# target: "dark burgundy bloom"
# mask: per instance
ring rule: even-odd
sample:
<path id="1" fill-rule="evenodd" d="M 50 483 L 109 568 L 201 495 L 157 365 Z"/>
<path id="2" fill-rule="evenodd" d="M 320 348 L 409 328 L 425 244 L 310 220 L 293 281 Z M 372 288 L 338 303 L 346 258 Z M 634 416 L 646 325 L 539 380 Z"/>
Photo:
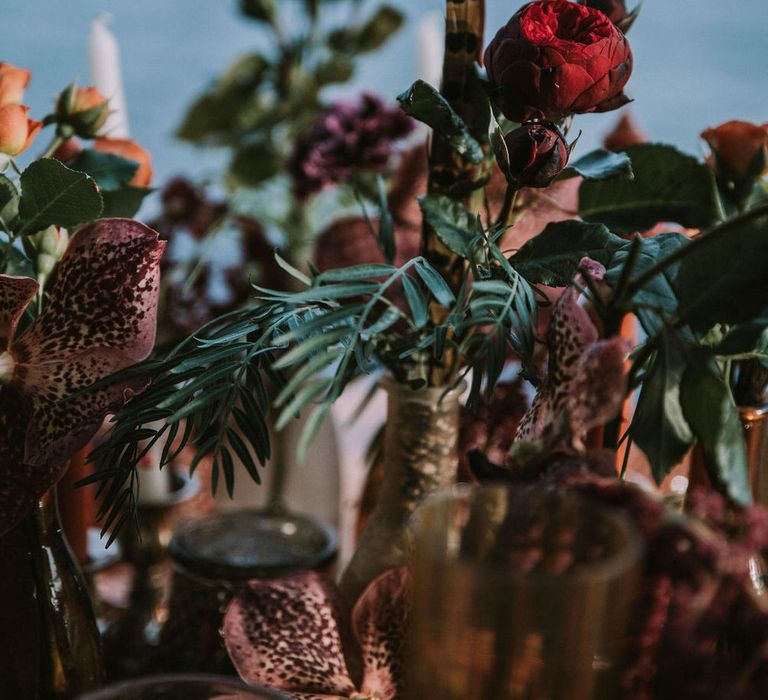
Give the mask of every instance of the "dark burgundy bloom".
<path id="1" fill-rule="evenodd" d="M 144 387 L 143 379 L 116 383 L 67 401 L 60 401 L 74 392 L 147 357 L 154 343 L 156 310 L 159 287 L 159 261 L 165 245 L 154 230 L 128 219 L 101 219 L 74 233 L 48 287 L 48 301 L 35 321 L 22 334 L 16 331 L 25 310 L 38 293 L 38 284 L 32 278 L 0 275 L 0 535 L 15 525 L 39 497 L 60 479 L 71 456 L 85 445 L 101 425 L 106 414 L 120 408 L 131 395 Z"/>
<path id="2" fill-rule="evenodd" d="M 391 154 L 393 142 L 408 135 L 413 129 L 413 120 L 398 108 L 388 108 L 378 97 L 368 94 L 363 94 L 358 104 L 336 103 L 329 108 L 306 133 L 299 137 L 289 163 L 289 170 L 293 178 L 296 195 L 302 200 L 330 185 L 345 181 L 356 171 L 364 170 L 380 172 L 386 168 Z"/>
<path id="3" fill-rule="evenodd" d="M 501 110 L 511 120 L 521 122 L 537 119 L 555 121 L 574 113 L 603 112 L 617 108 L 629 101 L 622 91 L 632 72 L 632 53 L 625 36 L 603 13 L 586 6 L 564 0 L 537 0 L 522 7 L 499 32 L 486 49 L 484 61 Z"/>
<path id="4" fill-rule="evenodd" d="M 541 123 L 527 123 L 507 134 L 505 140 L 509 157 L 509 166 L 506 174 L 508 178 L 520 185 L 531 187 L 546 187 L 566 166 L 569 156 L 568 144 L 555 126 Z"/>

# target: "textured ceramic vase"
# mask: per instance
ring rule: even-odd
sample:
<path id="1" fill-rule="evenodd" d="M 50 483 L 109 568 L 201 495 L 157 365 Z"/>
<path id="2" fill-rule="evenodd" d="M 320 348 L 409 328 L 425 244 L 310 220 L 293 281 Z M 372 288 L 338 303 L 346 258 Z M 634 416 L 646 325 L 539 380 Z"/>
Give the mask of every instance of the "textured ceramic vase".
<path id="1" fill-rule="evenodd" d="M 366 525 L 354 554 L 341 579 L 340 588 L 350 606 L 374 578 L 387 569 L 404 564 L 407 552 L 407 529 L 410 516 L 425 497 L 440 488 L 454 483 L 458 464 L 457 447 L 459 428 L 459 397 L 462 389 L 424 388 L 416 390 L 388 379 L 384 384 L 388 397 L 384 452 L 384 477 L 377 503 Z"/>

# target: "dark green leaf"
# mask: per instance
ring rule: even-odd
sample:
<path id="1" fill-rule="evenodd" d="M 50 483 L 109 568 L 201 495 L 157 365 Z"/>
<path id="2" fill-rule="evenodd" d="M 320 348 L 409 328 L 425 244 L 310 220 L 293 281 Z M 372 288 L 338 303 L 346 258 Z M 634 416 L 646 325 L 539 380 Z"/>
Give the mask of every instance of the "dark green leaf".
<path id="1" fill-rule="evenodd" d="M 235 179 L 237 183 L 249 187 L 256 187 L 275 176 L 282 169 L 283 161 L 281 156 L 272 145 L 264 142 L 255 142 L 241 147 L 236 151 L 229 167 L 229 174 Z"/>
<path id="2" fill-rule="evenodd" d="M 705 228 L 717 219 L 713 177 L 710 169 L 704 164 L 670 146 L 655 144 L 638 144 L 627 148 L 626 153 L 631 160 L 635 179 L 586 180 L 581 184 L 579 209 L 582 218 L 603 223 L 615 230 L 644 231 L 661 221 L 676 222 L 689 228 Z"/>
<path id="3" fill-rule="evenodd" d="M 376 12 L 364 25 L 357 27 L 349 27 L 332 32 L 329 38 L 330 46 L 339 51 L 353 53 L 364 53 L 372 51 L 380 47 L 401 27 L 404 18 L 400 11 L 390 5 L 382 5 Z"/>
<path id="4" fill-rule="evenodd" d="M 74 170 L 84 172 L 96 181 L 102 191 L 116 190 L 129 182 L 137 171 L 140 163 L 109 153 L 102 153 L 93 149 L 85 149 L 68 165 Z"/>
<path id="5" fill-rule="evenodd" d="M 749 482 L 747 456 L 744 436 L 737 408 L 729 387 L 713 357 L 701 354 L 691 361 L 683 376 L 680 397 L 685 417 L 700 444 L 711 480 L 738 504 L 745 505 L 751 503 L 751 492 Z"/>
<path id="6" fill-rule="evenodd" d="M 240 0 L 240 7 L 242 12 L 247 16 L 255 20 L 269 23 L 273 22 L 275 15 L 275 0 Z"/>
<path id="7" fill-rule="evenodd" d="M 356 42 L 356 51 L 361 52 L 368 52 L 379 48 L 402 26 L 404 18 L 401 12 L 394 7 L 387 5 L 382 5 L 370 19 L 362 27 Z"/>
<path id="8" fill-rule="evenodd" d="M 139 210 L 145 197 L 154 190 L 150 188 L 141 188 L 130 186 L 125 186 L 115 191 L 107 191 L 103 193 L 104 207 L 102 213 L 102 217 L 119 217 L 130 218 L 134 217 Z"/>
<path id="9" fill-rule="evenodd" d="M 483 152 L 481 146 L 471 134 L 466 124 L 453 109 L 445 98 L 432 86 L 421 80 L 417 80 L 407 91 L 398 96 L 398 100 L 403 109 L 413 117 L 429 126 L 446 139 L 454 149 L 472 163 L 480 163 L 483 158 Z"/>
<path id="10" fill-rule="evenodd" d="M 650 336 L 655 336 L 661 331 L 664 319 L 670 319 L 677 313 L 678 301 L 673 286 L 673 281 L 680 265 L 673 264 L 647 282 L 633 297 L 630 304 L 634 312 L 638 317 L 646 333 Z M 654 266 L 662 259 L 674 253 L 679 249 L 690 244 L 690 240 L 682 234 L 670 232 L 642 240 L 642 249 L 636 260 L 632 278 L 636 279 L 641 274 Z M 629 256 L 630 244 L 617 251 L 605 278 L 611 285 L 615 286 L 621 274 L 622 268 Z"/>
<path id="11" fill-rule="evenodd" d="M 617 178 L 632 179 L 634 175 L 630 158 L 626 153 L 608 151 L 604 149 L 597 149 L 568 164 L 567 168 L 556 178 L 560 180 L 576 176 L 581 176 L 587 179 L 598 180 Z"/>
<path id="12" fill-rule="evenodd" d="M 55 159 L 45 158 L 32 162 L 20 176 L 22 192 L 19 205 L 19 212 L 22 222 L 21 232 L 28 234 L 35 233 L 51 225 L 61 226 L 73 229 L 79 225 L 97 219 L 102 212 L 103 204 L 102 197 L 95 182 L 84 173 L 71 170 Z"/>
<path id="13" fill-rule="evenodd" d="M 343 83 L 348 81 L 354 74 L 354 63 L 348 56 L 341 54 L 334 54 L 331 59 L 319 65 L 315 70 L 315 79 L 319 85 L 325 85 L 335 83 Z"/>
<path id="14" fill-rule="evenodd" d="M 477 241 L 482 235 L 482 227 L 476 216 L 469 211 L 463 204 L 444 195 L 431 194 L 419 197 L 419 204 L 425 220 L 449 250 L 468 260 L 473 260 L 473 241 Z"/>
<path id="15" fill-rule="evenodd" d="M 325 271 L 316 278 L 316 283 L 356 281 L 365 280 L 369 280 L 373 278 L 388 276 L 398 269 L 391 265 L 376 263 L 364 263 L 358 265 Z"/>
<path id="16" fill-rule="evenodd" d="M 765 308 L 768 297 L 768 213 L 759 218 L 730 226 L 727 235 L 714 236 L 708 241 L 706 237 L 697 241 L 698 245 L 681 261 L 674 285 L 680 301 L 680 316 L 685 319 L 705 321 L 711 323 L 738 323 L 749 320 Z"/>
<path id="17" fill-rule="evenodd" d="M 665 335 L 660 340 L 659 349 L 644 380 L 630 428 L 630 434 L 634 442 L 647 456 L 655 479 L 659 484 L 674 466 L 679 463 L 693 444 L 693 433 L 683 413 L 680 396 L 682 379 L 686 366 L 686 354 L 679 342 Z"/>
<path id="18" fill-rule="evenodd" d="M 737 355 L 749 353 L 759 353 L 768 354 L 768 316 L 764 315 L 731 328 L 723 340 L 713 349 L 717 355 Z"/>
<path id="19" fill-rule="evenodd" d="M 548 224 L 542 233 L 531 239 L 514 255 L 509 260 L 514 268 L 530 282 L 552 286 L 565 286 L 569 285 L 578 269 L 579 262 L 584 257 L 588 257 L 599 262 L 608 267 L 617 251 L 626 245 L 625 241 L 611 232 L 603 224 L 592 224 L 572 220 Z"/>
<path id="20" fill-rule="evenodd" d="M 431 293 L 438 302 L 443 306 L 450 306 L 455 300 L 455 296 L 449 286 L 435 269 L 424 260 L 420 260 L 416 265 L 416 271 Z"/>
<path id="21" fill-rule="evenodd" d="M 406 299 L 412 314 L 414 324 L 419 328 L 423 327 L 427 322 L 428 316 L 427 304 L 423 294 L 416 284 L 408 275 L 404 275 L 402 279 Z"/>

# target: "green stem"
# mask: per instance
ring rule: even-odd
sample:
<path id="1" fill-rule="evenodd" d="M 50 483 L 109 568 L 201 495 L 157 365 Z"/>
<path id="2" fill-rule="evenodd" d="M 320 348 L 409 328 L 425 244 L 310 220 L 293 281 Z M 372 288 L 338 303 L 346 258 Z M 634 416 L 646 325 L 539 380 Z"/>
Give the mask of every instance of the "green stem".
<path id="1" fill-rule="evenodd" d="M 61 136 L 57 134 L 55 134 L 48 146 L 45 150 L 40 157 L 43 158 L 48 158 L 52 156 L 60 146 L 64 143 L 65 139 Z"/>
<path id="2" fill-rule="evenodd" d="M 676 251 L 660 261 L 627 285 L 627 290 L 625 296 L 629 298 L 656 276 L 691 253 L 711 243 L 726 234 L 733 228 L 752 220 L 768 215 L 768 203 L 765 203 L 743 214 L 724 222 L 697 236 L 690 244 L 677 249 Z"/>

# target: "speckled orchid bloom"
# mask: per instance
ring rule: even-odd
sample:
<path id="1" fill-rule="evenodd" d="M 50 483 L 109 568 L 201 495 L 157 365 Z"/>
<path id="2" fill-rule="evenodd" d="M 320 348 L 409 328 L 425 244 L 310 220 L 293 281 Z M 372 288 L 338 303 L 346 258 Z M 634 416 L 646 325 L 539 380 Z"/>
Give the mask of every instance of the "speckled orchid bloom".
<path id="1" fill-rule="evenodd" d="M 226 648 L 238 672 L 246 682 L 263 684 L 305 700 L 389 700 L 399 697 L 401 692 L 401 653 L 405 637 L 405 624 L 409 609 L 407 569 L 399 568 L 384 573 L 372 582 L 354 606 L 351 617 L 352 633 L 362 652 L 364 668 L 362 683 L 358 689 L 349 674 L 344 654 L 348 625 L 342 613 L 340 594 L 331 581 L 314 572 L 303 572 L 279 580 L 249 582 L 247 590 L 232 601 L 225 616 L 223 629 Z"/>
<path id="2" fill-rule="evenodd" d="M 575 447 L 580 448 L 587 431 L 614 418 L 621 407 L 626 392 L 625 361 L 628 350 L 626 342 L 620 337 L 601 340 L 598 326 L 584 306 L 582 294 L 585 284 L 584 275 L 588 275 L 598 288 L 604 285 L 605 270 L 601 264 L 584 257 L 572 285 L 565 289 L 554 305 L 547 336 L 549 354 L 547 371 L 530 408 L 522 420 L 515 440 L 535 440 L 549 435 L 570 439 Z"/>
<path id="3" fill-rule="evenodd" d="M 131 395 L 142 388 L 142 382 L 118 383 L 61 403 L 66 396 L 146 357 L 154 344 L 159 280 L 159 261 L 165 244 L 152 229 L 129 219 L 101 219 L 79 230 L 73 236 L 54 274 L 42 312 L 21 334 L 16 331 L 26 309 L 38 293 L 38 282 L 28 277 L 0 275 L 0 535 L 22 520 L 34 502 L 62 476 L 69 458 L 93 436 L 106 414 L 119 408 Z"/>

